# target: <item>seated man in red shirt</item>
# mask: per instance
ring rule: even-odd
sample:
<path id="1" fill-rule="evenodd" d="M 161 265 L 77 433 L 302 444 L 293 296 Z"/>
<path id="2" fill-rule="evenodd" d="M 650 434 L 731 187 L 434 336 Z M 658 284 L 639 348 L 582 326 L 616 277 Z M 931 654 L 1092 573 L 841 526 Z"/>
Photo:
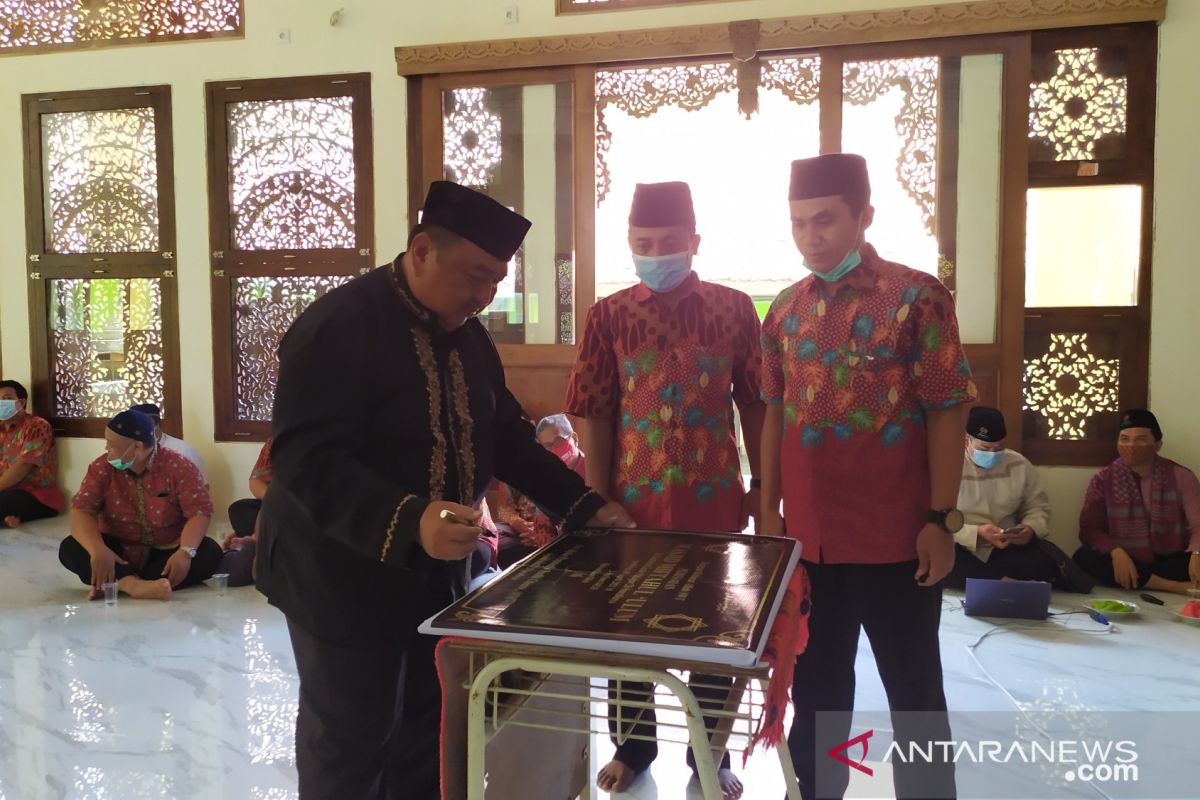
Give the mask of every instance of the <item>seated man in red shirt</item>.
<path id="1" fill-rule="evenodd" d="M 495 521 L 499 537 L 499 567 L 505 568 L 553 540 L 560 534 L 560 527 L 535 505 L 532 500 L 506 484 L 497 481 L 489 493 L 488 504 L 495 508 Z M 536 439 L 543 447 L 557 456 L 581 477 L 586 477 L 586 458 L 579 446 L 578 437 L 568 417 L 562 413 L 544 417 L 536 426 Z"/>
<path id="2" fill-rule="evenodd" d="M 65 501 L 57 483 L 57 462 L 53 430 L 46 420 L 28 413 L 28 392 L 22 384 L 12 380 L 0 381 L 0 521 L 9 528 L 15 528 L 23 522 L 55 516 L 62 511 Z"/>
<path id="3" fill-rule="evenodd" d="M 105 431 L 106 453 L 92 462 L 72 503 L 70 515 L 71 535 L 61 542 L 59 557 L 62 564 L 89 586 L 89 600 L 101 596 L 103 584 L 116 581 L 120 591 L 137 598 L 168 600 L 173 590 L 192 586 L 212 576 L 221 557 L 221 547 L 206 535 L 213 510 L 206 483 L 195 464 L 171 449 L 156 447 L 153 419 L 139 411 L 125 411 L 112 418 Z"/>
<path id="4" fill-rule="evenodd" d="M 270 454 L 272 439 L 268 438 L 263 445 L 249 478 L 249 487 L 252 497 L 235 501 L 228 509 L 229 520 L 233 529 L 224 539 L 221 544 L 224 554 L 217 571 L 228 574 L 228 586 L 245 586 L 254 582 L 254 561 L 256 554 L 258 527 L 258 514 L 272 477 Z"/>

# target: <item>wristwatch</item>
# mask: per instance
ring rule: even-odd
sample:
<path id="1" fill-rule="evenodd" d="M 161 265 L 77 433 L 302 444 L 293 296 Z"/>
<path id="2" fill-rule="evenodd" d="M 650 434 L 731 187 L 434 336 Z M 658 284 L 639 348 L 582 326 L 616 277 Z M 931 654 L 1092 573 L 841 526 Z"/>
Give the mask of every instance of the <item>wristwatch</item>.
<path id="1" fill-rule="evenodd" d="M 187 547 L 179 547 L 183 552 L 187 553 L 190 558 L 195 559 L 197 552 L 197 548 Z"/>
<path id="2" fill-rule="evenodd" d="M 928 521 L 938 525 L 949 534 L 956 534 L 964 527 L 965 521 L 962 512 L 955 508 L 946 508 L 944 509 L 930 510 L 929 514 Z"/>

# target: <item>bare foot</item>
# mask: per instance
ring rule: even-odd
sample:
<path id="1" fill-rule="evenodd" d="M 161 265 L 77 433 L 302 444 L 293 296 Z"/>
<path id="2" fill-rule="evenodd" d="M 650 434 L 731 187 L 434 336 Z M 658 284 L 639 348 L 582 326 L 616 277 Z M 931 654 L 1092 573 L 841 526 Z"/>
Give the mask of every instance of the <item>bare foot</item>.
<path id="1" fill-rule="evenodd" d="M 597 785 L 601 790 L 612 793 L 617 793 L 626 791 L 632 783 L 636 775 L 633 770 L 622 762 L 614 759 L 601 768 L 597 775 Z"/>
<path id="2" fill-rule="evenodd" d="M 724 800 L 737 800 L 742 797 L 744 788 L 741 782 L 735 774 L 730 769 L 722 769 L 718 771 L 718 780 L 723 793 Z"/>
<path id="3" fill-rule="evenodd" d="M 164 578 L 153 580 L 145 580 L 132 576 L 128 576 L 118 581 L 118 586 L 121 591 L 137 599 L 143 599 L 170 600 L 172 589 L 169 579 Z"/>
<path id="4" fill-rule="evenodd" d="M 21 524 L 21 520 L 17 517 L 13 515 L 5 516 L 3 521 L 5 525 L 9 528 L 16 528 Z"/>

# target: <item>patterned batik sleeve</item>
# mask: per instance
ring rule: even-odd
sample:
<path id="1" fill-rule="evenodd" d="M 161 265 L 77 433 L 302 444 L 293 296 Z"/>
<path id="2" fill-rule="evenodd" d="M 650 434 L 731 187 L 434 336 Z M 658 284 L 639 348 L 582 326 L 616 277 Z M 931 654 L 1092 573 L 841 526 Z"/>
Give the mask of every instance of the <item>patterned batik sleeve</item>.
<path id="1" fill-rule="evenodd" d="M 761 401 L 761 383 L 760 376 L 762 367 L 761 328 L 756 309 L 750 297 L 740 292 L 736 294 L 736 302 L 734 310 L 735 340 L 735 361 L 732 372 L 733 386 L 733 397 L 739 408 L 746 408 Z"/>
<path id="2" fill-rule="evenodd" d="M 53 430 L 48 422 L 38 419 L 28 430 L 19 455 L 19 463 L 35 466 L 40 466 L 45 462 L 53 441 Z"/>
<path id="3" fill-rule="evenodd" d="M 102 457 L 92 462 L 89 466 L 78 491 L 72 499 L 72 508 L 85 511 L 95 516 L 104 510 L 106 492 L 111 477 L 112 469 Z"/>
<path id="4" fill-rule="evenodd" d="M 187 458 L 180 458 L 174 472 L 173 483 L 178 496 L 177 499 L 184 517 L 189 520 L 195 517 L 213 517 L 214 510 L 207 484 L 198 467 Z"/>
<path id="5" fill-rule="evenodd" d="M 569 380 L 566 401 L 566 413 L 583 418 L 612 418 L 616 416 L 619 403 L 619 377 L 614 342 L 604 302 L 596 303 L 589 311 L 578 356 Z"/>
<path id="6" fill-rule="evenodd" d="M 782 330 L 779 322 L 783 297 L 782 296 L 773 303 L 762 324 L 761 333 L 761 360 L 760 393 L 762 398 L 767 404 L 774 405 L 782 404 L 784 396 L 785 382 L 782 359 Z"/>
<path id="7" fill-rule="evenodd" d="M 962 346 L 952 297 L 943 284 L 931 277 L 926 285 L 922 286 L 912 304 L 912 314 L 915 338 L 912 373 L 917 389 L 917 396 L 924 410 L 943 409 L 973 401 L 977 394 Z"/>

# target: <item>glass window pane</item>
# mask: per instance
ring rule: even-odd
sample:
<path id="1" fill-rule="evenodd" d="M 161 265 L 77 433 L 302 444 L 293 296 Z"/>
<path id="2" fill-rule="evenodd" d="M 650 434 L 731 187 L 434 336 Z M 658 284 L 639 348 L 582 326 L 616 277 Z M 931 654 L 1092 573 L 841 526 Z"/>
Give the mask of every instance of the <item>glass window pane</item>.
<path id="1" fill-rule="evenodd" d="M 50 279 L 51 366 L 54 386 L 54 416 L 75 418 L 108 417 L 136 403 L 164 404 L 164 360 L 161 309 L 161 282 L 157 279 Z"/>
<path id="2" fill-rule="evenodd" d="M 690 184 L 702 243 L 693 265 L 700 278 L 739 289 L 752 296 L 762 313 L 780 291 L 806 274 L 792 240 L 786 200 L 792 159 L 818 155 L 820 143 L 818 93 L 821 65 L 817 57 L 764 59 L 757 112 L 747 118 L 739 109 L 736 71 L 730 63 L 705 63 L 596 72 L 597 122 L 596 297 L 603 297 L 636 283 L 628 241 L 628 214 L 636 183 L 682 180 Z"/>
<path id="3" fill-rule="evenodd" d="M 53 253 L 88 253 L 151 252 L 159 250 L 158 181 L 154 109 L 147 107 L 41 114 L 43 194 L 46 250 Z"/>
<path id="4" fill-rule="evenodd" d="M 496 298 L 480 317 L 499 343 L 573 344 L 574 340 L 573 143 L 573 88 L 567 83 L 485 88 L 470 87 L 450 89 L 443 93 L 443 169 L 445 178 L 479 189 L 535 223 L 510 264 L 508 278 L 498 286 Z"/>
<path id="5" fill-rule="evenodd" d="M 1025 307 L 1098 306 L 1136 306 L 1142 229 L 1142 188 L 1136 185 L 1112 185 L 1030 189 L 1027 196 Z"/>
<path id="6" fill-rule="evenodd" d="M 355 247 L 355 172 L 352 97 L 342 97 L 235 102 L 226 105 L 230 198 L 234 246 L 240 250 L 312 250 Z"/>
<path id="7" fill-rule="evenodd" d="M 883 257 L 934 275 L 939 275 L 939 245 L 936 237 L 938 105 L 939 59 L 935 57 L 848 62 L 843 67 L 842 151 L 863 155 L 868 163 L 875 216 L 867 237 Z"/>
<path id="8" fill-rule="evenodd" d="M 955 132 L 958 155 L 954 165 L 939 164 L 940 169 L 953 168 L 953 182 L 939 184 L 945 190 L 939 198 L 938 222 L 940 251 L 953 265 L 953 284 L 961 336 L 964 343 L 974 344 L 991 343 L 996 340 L 996 314 L 1000 248 L 1001 188 L 1001 146 L 1004 60 L 1002 56 L 988 54 L 963 57 L 959 63 L 958 117 Z M 954 187 L 953 219 L 944 219 L 950 186 Z M 947 227 L 954 229 L 952 243 L 946 236 Z M 943 139 L 950 133 L 944 130 L 940 132 Z"/>
<path id="9" fill-rule="evenodd" d="M 239 277 L 234 279 L 234 297 L 235 411 L 238 419 L 244 421 L 270 421 L 279 365 L 277 351 L 280 340 L 300 313 L 319 297 L 350 280 L 352 276 L 337 276 L 289 277 Z"/>

